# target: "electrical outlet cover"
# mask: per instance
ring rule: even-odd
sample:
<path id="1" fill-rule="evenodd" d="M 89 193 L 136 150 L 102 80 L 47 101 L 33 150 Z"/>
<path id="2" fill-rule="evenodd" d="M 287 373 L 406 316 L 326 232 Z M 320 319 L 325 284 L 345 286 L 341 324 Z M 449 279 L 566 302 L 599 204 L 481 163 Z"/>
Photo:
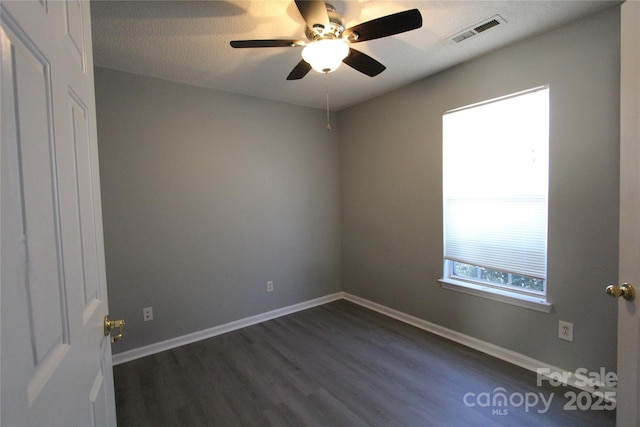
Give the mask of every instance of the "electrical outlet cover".
<path id="1" fill-rule="evenodd" d="M 559 321 L 558 338 L 572 342 L 573 342 L 573 324 L 569 322 L 563 321 Z"/>

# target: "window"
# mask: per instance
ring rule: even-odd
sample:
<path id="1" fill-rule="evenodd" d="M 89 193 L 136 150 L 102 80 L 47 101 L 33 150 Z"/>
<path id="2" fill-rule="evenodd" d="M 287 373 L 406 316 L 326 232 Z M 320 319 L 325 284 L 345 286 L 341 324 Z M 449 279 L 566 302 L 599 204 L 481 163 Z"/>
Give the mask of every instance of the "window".
<path id="1" fill-rule="evenodd" d="M 549 107 L 549 90 L 546 86 L 446 112 L 443 116 L 443 158 L 444 282 L 468 289 L 546 304 L 548 163 Z"/>

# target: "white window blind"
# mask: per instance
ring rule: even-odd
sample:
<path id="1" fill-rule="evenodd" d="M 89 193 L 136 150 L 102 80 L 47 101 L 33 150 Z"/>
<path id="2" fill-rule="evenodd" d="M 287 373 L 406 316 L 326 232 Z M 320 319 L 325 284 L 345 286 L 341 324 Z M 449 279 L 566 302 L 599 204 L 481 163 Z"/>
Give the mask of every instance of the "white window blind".
<path id="1" fill-rule="evenodd" d="M 443 116 L 443 165 L 444 253 L 445 259 L 542 279 L 546 279 L 547 237 L 549 100 L 548 86 L 448 112 Z"/>

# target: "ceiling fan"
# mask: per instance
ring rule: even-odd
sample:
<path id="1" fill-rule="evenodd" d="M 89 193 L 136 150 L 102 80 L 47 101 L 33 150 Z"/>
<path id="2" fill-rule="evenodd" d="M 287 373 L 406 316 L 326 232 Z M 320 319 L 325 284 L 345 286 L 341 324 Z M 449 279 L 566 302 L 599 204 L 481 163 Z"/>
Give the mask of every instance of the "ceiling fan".
<path id="1" fill-rule="evenodd" d="M 359 24 L 349 28 L 345 29 L 345 22 L 341 15 L 337 13 L 333 5 L 322 1 L 308 0 L 295 0 L 296 5 L 306 24 L 305 34 L 308 41 L 288 39 L 244 40 L 230 41 L 232 48 L 302 47 L 302 59 L 288 75 L 287 80 L 297 80 L 302 78 L 312 69 L 322 73 L 328 73 L 335 70 L 343 62 L 358 71 L 372 77 L 376 76 L 386 69 L 384 65 L 366 54 L 350 47 L 351 43 L 357 43 L 389 36 L 416 29 L 422 27 L 422 17 L 418 9 L 409 10 L 385 16 Z"/>

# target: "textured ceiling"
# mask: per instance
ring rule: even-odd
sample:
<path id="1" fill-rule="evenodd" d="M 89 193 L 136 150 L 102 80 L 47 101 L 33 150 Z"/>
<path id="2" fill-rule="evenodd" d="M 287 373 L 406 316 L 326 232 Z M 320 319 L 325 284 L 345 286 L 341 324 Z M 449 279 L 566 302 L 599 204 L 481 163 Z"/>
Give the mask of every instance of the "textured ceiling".
<path id="1" fill-rule="evenodd" d="M 312 71 L 302 80 L 287 81 L 286 76 L 300 60 L 301 48 L 232 49 L 229 40 L 285 38 L 304 39 L 304 22 L 293 1 L 157 1 L 147 0 L 125 1 L 95 1 L 91 3 L 95 65 L 190 84 L 317 108 L 325 107 L 325 75 Z M 613 1 L 356 1 L 330 1 L 346 21 L 346 27 L 412 8 L 419 8 L 423 18 L 423 28 L 390 37 L 359 43 L 355 47 L 386 65 L 387 70 L 372 79 L 343 64 L 339 69 L 328 75 L 332 110 L 340 110 L 503 46 L 562 25 L 578 18 L 618 3 Z M 448 38 L 497 14 L 507 22 L 456 45 Z"/>

